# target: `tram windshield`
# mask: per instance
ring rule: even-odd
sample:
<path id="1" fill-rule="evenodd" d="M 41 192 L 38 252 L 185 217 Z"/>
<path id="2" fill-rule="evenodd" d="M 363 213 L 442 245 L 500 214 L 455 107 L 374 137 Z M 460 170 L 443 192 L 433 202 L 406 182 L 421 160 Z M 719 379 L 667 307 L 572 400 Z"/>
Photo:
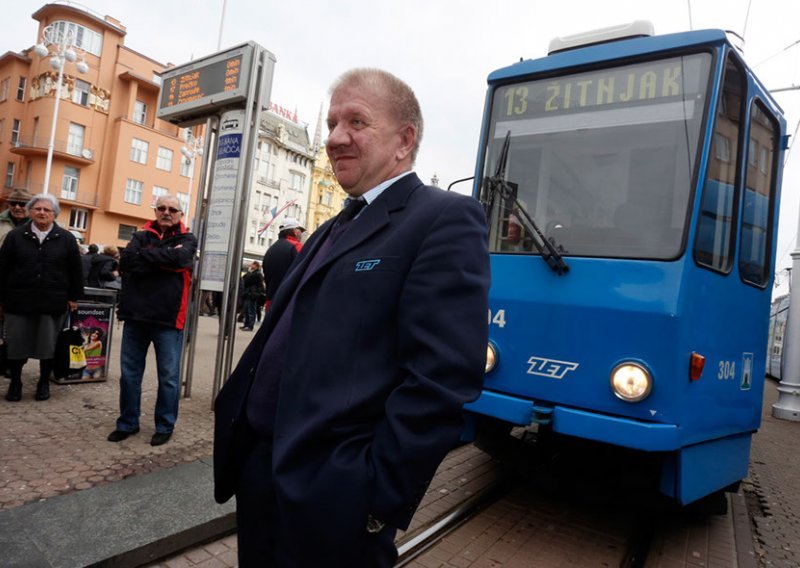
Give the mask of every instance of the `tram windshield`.
<path id="1" fill-rule="evenodd" d="M 708 52 L 676 57 L 502 86 L 494 92 L 484 179 L 495 175 L 499 167 L 516 196 L 494 197 L 490 214 L 490 248 L 493 252 L 516 253 L 537 253 L 521 207 L 563 255 L 663 259 L 675 258 L 680 254 L 687 219 L 692 176 L 697 162 L 712 58 Z M 509 137 L 506 164 L 500 163 L 505 137 Z M 487 183 L 483 185 L 481 200 L 487 201 Z"/>

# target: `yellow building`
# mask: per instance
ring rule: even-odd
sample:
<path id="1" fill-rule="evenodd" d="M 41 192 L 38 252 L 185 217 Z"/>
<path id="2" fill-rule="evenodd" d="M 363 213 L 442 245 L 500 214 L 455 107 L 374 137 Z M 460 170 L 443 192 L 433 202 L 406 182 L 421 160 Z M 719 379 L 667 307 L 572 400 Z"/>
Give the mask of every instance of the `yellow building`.
<path id="1" fill-rule="evenodd" d="M 307 218 L 307 228 L 310 232 L 315 230 L 326 221 L 341 211 L 345 199 L 347 195 L 338 183 L 332 169 L 324 147 L 320 147 L 317 152 L 317 156 L 313 168 L 312 181 Z"/>
<path id="2" fill-rule="evenodd" d="M 320 225 L 340 212 L 347 195 L 337 181 L 322 141 L 322 126 L 323 108 L 321 104 L 316 127 L 313 148 L 316 156 L 314 161 L 310 193 L 307 213 L 306 228 L 311 232 L 315 231 Z"/>
<path id="3" fill-rule="evenodd" d="M 40 43 L 46 28 L 55 44 L 67 36 L 78 59 L 64 63 L 61 97 L 56 121 L 51 172 L 47 192 L 59 198 L 62 210 L 57 222 L 83 237 L 84 242 L 124 246 L 134 231 L 153 218 L 152 205 L 157 196 L 170 193 L 178 196 L 186 212 L 195 201 L 198 175 L 190 189 L 191 165 L 180 153 L 189 132 L 155 118 L 161 73 L 170 67 L 124 46 L 126 28 L 111 16 L 100 16 L 67 4 L 47 4 L 31 15 L 40 25 L 35 43 Z M 13 187 L 25 187 L 33 194 L 42 193 L 56 101 L 58 68 L 52 45 L 49 54 L 41 57 L 32 46 L 19 53 L 9 51 L 0 57 L 0 160 L 5 172 L 3 194 Z"/>

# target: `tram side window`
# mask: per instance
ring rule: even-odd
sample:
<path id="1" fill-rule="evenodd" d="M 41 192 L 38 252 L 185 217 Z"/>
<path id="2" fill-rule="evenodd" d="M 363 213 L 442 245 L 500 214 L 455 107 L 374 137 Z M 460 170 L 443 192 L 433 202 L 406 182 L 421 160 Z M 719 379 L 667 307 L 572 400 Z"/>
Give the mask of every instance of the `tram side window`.
<path id="1" fill-rule="evenodd" d="M 722 272 L 729 272 L 731 268 L 735 239 L 735 214 L 738 197 L 736 174 L 740 156 L 740 134 L 743 109 L 743 95 L 745 91 L 744 74 L 739 66 L 729 57 L 726 64 L 724 81 L 715 124 L 715 132 L 712 140 L 705 185 L 703 189 L 701 208 L 694 250 L 695 259 L 700 264 Z"/>
<path id="2" fill-rule="evenodd" d="M 741 277 L 744 281 L 760 286 L 765 286 L 769 278 L 770 254 L 775 191 L 773 182 L 776 165 L 779 130 L 773 118 L 759 102 L 754 102 L 751 113 L 749 153 L 745 181 L 744 203 L 743 205 L 739 267 Z"/>

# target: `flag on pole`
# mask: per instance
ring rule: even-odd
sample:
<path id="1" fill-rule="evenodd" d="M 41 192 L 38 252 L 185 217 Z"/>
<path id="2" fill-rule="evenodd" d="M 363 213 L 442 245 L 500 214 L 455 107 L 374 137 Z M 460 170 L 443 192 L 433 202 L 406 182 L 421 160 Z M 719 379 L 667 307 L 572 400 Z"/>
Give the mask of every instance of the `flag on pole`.
<path id="1" fill-rule="evenodd" d="M 294 199 L 286 203 L 279 209 L 277 209 L 277 204 L 270 212 L 272 215 L 271 219 L 258 231 L 258 236 L 261 236 L 267 229 L 275 220 L 277 216 L 298 200 Z"/>

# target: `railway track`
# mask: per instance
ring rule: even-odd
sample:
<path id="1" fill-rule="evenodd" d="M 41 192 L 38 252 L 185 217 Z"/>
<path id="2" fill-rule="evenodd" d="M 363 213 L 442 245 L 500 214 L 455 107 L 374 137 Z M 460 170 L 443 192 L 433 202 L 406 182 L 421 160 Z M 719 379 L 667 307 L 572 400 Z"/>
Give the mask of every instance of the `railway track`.
<path id="1" fill-rule="evenodd" d="M 732 524 L 729 516 L 693 510 L 680 510 L 657 499 L 651 490 L 632 489 L 625 495 L 625 488 L 634 485 L 616 470 L 617 479 L 609 480 L 605 472 L 591 473 L 598 467 L 588 460 L 578 472 L 573 462 L 552 466 L 536 465 L 536 470 L 522 476 L 517 468 L 513 474 L 499 472 L 494 482 L 478 493 L 399 540 L 397 568 L 506 567 L 546 568 L 567 566 L 588 567 L 649 568 L 714 565 L 736 567 L 737 563 Z"/>
<path id="2" fill-rule="evenodd" d="M 442 516 L 423 529 L 402 539 L 398 544 L 398 559 L 394 567 L 399 568 L 407 565 L 464 523 L 506 492 L 508 488 L 506 480 L 498 480 Z"/>

